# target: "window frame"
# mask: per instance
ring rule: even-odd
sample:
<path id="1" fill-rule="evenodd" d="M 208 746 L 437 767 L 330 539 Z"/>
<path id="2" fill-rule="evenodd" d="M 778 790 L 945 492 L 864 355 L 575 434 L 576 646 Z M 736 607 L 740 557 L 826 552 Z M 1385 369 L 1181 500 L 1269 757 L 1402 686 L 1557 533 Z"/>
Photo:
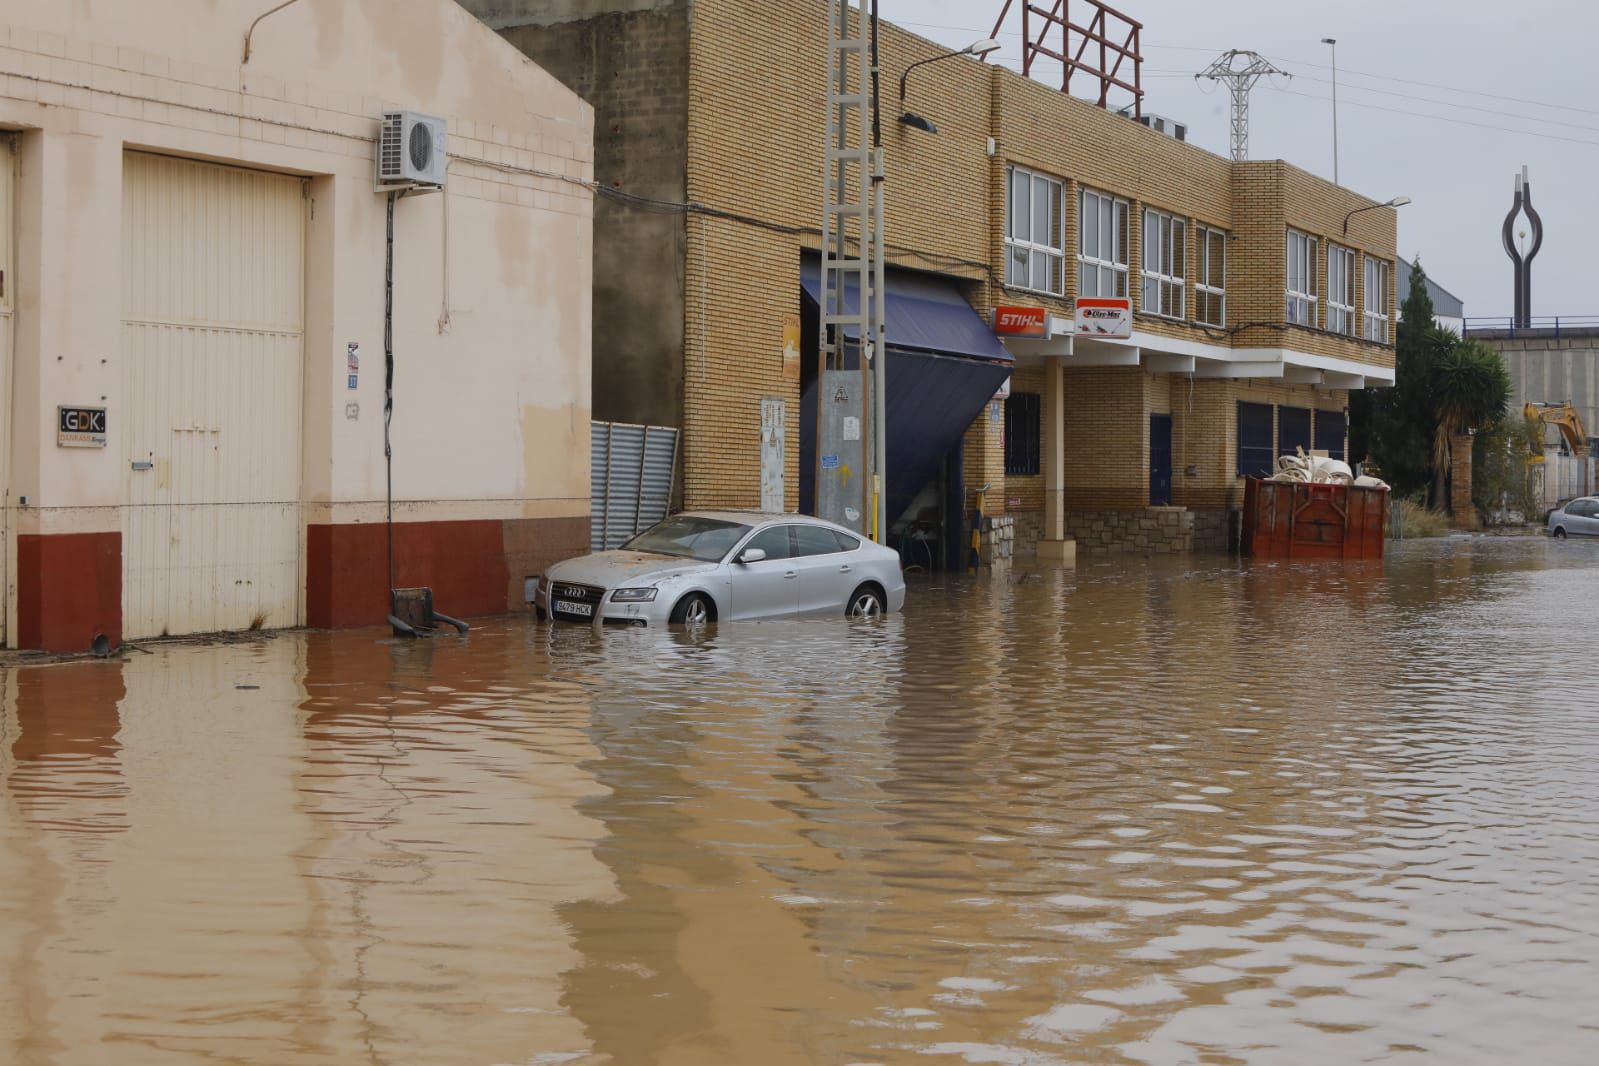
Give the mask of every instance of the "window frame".
<path id="1" fill-rule="evenodd" d="M 1083 185 L 1079 190 L 1078 288 L 1077 296 L 1093 298 L 1104 297 L 1129 298 L 1129 278 L 1128 245 L 1130 241 L 1130 201 Z M 1110 259 L 1098 254 L 1104 250 L 1103 216 L 1102 203 L 1109 205 L 1111 237 L 1115 245 Z M 1088 202 L 1091 197 L 1094 201 L 1093 217 L 1095 221 L 1096 253 L 1090 254 L 1088 250 Z M 1089 292 L 1084 280 L 1091 270 L 1095 279 L 1094 291 Z M 1099 282 L 1108 274 L 1112 291 L 1104 291 Z"/>
<path id="2" fill-rule="evenodd" d="M 1184 216 L 1152 207 L 1144 207 L 1141 236 L 1141 311 L 1161 317 L 1181 321 L 1186 318 L 1186 260 L 1188 220 Z M 1152 289 L 1156 297 L 1156 307 L 1151 310 L 1149 297 Z M 1152 221 L 1158 238 L 1152 245 L 1150 239 Z M 1168 296 L 1175 296 L 1175 307 L 1164 306 Z M 1154 269 L 1151 270 L 1151 248 L 1155 251 Z"/>
<path id="3" fill-rule="evenodd" d="M 1006 287 L 1060 297 L 1066 294 L 1066 255 L 1065 180 L 1015 164 L 1009 164 L 1006 177 L 1005 243 L 1005 271 Z M 1053 217 L 1047 225 L 1052 231 L 1044 235 L 1054 242 L 1041 244 L 1035 239 L 1038 233 L 1033 217 L 1039 183 L 1043 183 L 1043 190 Z M 1028 190 L 1026 237 L 1017 236 L 1017 184 L 1019 179 L 1025 179 Z M 1033 275 L 1041 255 L 1048 276 L 1041 287 Z M 1025 257 L 1027 269 L 1025 278 L 1017 279 L 1016 256 L 1019 252 Z"/>
<path id="4" fill-rule="evenodd" d="M 1388 312 L 1388 306 L 1391 287 L 1389 262 L 1381 258 L 1365 255 L 1364 260 L 1360 336 L 1365 340 L 1386 344 L 1390 342 L 1391 332 L 1391 317 Z M 1371 294 L 1374 290 L 1379 296 L 1379 312 L 1371 311 Z M 1372 285 L 1372 267 L 1377 267 L 1377 285 Z"/>
<path id="5" fill-rule="evenodd" d="M 1286 293 L 1285 322 L 1317 329 L 1319 294 L 1316 273 L 1319 255 L 1319 238 L 1291 227 L 1286 230 L 1285 250 L 1285 287 Z M 1299 279 L 1306 283 L 1302 289 L 1294 289 L 1296 266 L 1300 268 Z M 1302 243 L 1296 254 L 1296 238 Z"/>
<path id="6" fill-rule="evenodd" d="M 1224 329 L 1226 321 L 1226 301 L 1227 231 L 1204 224 L 1198 224 L 1196 228 L 1196 249 L 1199 254 L 1195 280 L 1194 321 Z M 1212 238 L 1217 241 L 1221 254 L 1221 281 L 1219 285 L 1211 284 L 1209 248 Z M 1214 321 L 1204 316 L 1204 309 L 1207 304 L 1206 297 L 1215 297 L 1219 317 Z"/>
<path id="7" fill-rule="evenodd" d="M 1328 452 L 1329 458 L 1347 462 L 1348 416 L 1344 411 L 1316 408 L 1313 413 L 1314 420 L 1312 433 L 1315 449 Z M 1324 427 L 1336 423 L 1339 431 L 1336 448 L 1331 446 Z"/>
<path id="8" fill-rule="evenodd" d="M 1039 476 L 1042 472 L 1042 442 L 1041 393 L 1014 392 L 1005 400 L 1004 419 L 1004 451 L 1005 473 L 1007 477 L 1022 477 Z M 1023 435 L 1017 432 L 1018 428 L 1028 432 Z"/>
<path id="9" fill-rule="evenodd" d="M 1313 408 L 1282 404 L 1278 404 L 1275 413 L 1275 433 L 1274 456 L 1296 454 L 1301 447 L 1307 456 L 1314 450 L 1314 421 Z M 1302 436 L 1297 436 L 1293 441 L 1289 441 L 1285 420 L 1285 416 L 1294 423 L 1294 429 L 1299 430 L 1302 426 Z"/>
<path id="10" fill-rule="evenodd" d="M 1326 329 L 1330 332 L 1348 336 L 1356 336 L 1359 323 L 1356 313 L 1356 252 L 1352 249 L 1329 241 L 1327 245 L 1326 302 Z M 1343 268 L 1341 272 L 1335 267 L 1335 258 L 1342 260 Z M 1345 299 L 1339 300 L 1341 280 L 1343 290 L 1341 294 Z"/>
<path id="11" fill-rule="evenodd" d="M 1276 413 L 1272 404 L 1238 400 L 1236 404 L 1236 477 L 1267 477 L 1271 474 L 1275 457 L 1276 435 Z M 1253 444 L 1246 447 L 1244 442 L 1245 414 L 1248 408 L 1252 413 L 1265 412 L 1268 428 L 1266 445 Z M 1246 464 L 1246 449 L 1251 459 L 1259 458 L 1255 453 L 1264 451 L 1264 467 Z"/>

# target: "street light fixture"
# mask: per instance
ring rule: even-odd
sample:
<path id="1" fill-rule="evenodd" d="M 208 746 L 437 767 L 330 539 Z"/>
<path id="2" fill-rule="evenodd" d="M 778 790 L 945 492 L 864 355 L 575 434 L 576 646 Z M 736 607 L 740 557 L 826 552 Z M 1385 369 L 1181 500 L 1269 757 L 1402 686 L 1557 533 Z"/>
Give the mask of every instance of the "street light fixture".
<path id="1" fill-rule="evenodd" d="M 937 129 L 932 121 L 904 109 L 909 74 L 914 68 L 958 56 L 983 57 L 999 49 L 1002 43 L 992 38 L 975 42 L 962 49 L 948 52 L 910 64 L 902 74 L 899 83 L 899 97 L 902 113 L 900 120 L 902 124 L 936 134 Z"/>
<path id="2" fill-rule="evenodd" d="M 1357 208 L 1346 214 L 1343 224 L 1343 233 L 1347 236 L 1350 217 L 1357 213 L 1386 207 L 1397 208 L 1412 203 L 1410 196 L 1397 196 L 1386 202 L 1378 204 L 1373 204 Z"/>

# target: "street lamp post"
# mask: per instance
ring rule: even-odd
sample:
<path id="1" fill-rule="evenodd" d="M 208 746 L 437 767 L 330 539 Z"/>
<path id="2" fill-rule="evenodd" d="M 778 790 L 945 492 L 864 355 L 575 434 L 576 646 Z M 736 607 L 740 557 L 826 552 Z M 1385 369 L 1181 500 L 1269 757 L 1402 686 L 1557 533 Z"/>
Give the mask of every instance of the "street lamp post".
<path id="1" fill-rule="evenodd" d="M 983 57 L 997 50 L 1002 46 L 997 39 L 987 39 L 973 43 L 962 49 L 948 52 L 912 63 L 904 69 L 899 81 L 899 99 L 901 112 L 900 123 L 931 133 L 937 133 L 936 125 L 930 120 L 905 110 L 904 106 L 907 93 L 907 83 L 910 72 L 918 67 L 958 56 Z"/>
<path id="2" fill-rule="evenodd" d="M 1330 47 L 1332 58 L 1332 107 L 1333 129 L 1334 179 L 1335 184 L 1339 184 L 1338 149 L 1337 90 L 1336 38 L 1327 37 L 1322 39 L 1322 43 Z"/>
<path id="3" fill-rule="evenodd" d="M 1412 202 L 1410 197 L 1401 195 L 1383 203 L 1371 204 L 1354 209 L 1347 213 L 1343 222 L 1343 232 L 1347 237 L 1349 222 L 1354 214 L 1386 207 L 1397 208 L 1407 205 Z"/>

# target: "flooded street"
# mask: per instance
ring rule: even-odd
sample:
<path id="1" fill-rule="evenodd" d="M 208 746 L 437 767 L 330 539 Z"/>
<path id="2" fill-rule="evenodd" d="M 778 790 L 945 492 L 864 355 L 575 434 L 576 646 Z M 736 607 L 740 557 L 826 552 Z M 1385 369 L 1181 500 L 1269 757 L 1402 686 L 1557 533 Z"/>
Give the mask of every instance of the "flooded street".
<path id="1" fill-rule="evenodd" d="M 869 626 L 828 620 L 726 626 L 709 634 L 605 632 L 492 620 L 460 639 L 401 645 L 373 630 L 131 650 L 122 661 L 6 669 L 0 731 L 0 1061 L 7 1064 L 300 1064 L 1253 1063 L 1393 1062 L 1587 1064 L 1599 1060 L 1599 628 L 1599 544 L 1533 538 L 1407 542 L 1382 565 L 1248 565 L 1223 558 L 1125 563 L 913 584 L 906 612 Z"/>

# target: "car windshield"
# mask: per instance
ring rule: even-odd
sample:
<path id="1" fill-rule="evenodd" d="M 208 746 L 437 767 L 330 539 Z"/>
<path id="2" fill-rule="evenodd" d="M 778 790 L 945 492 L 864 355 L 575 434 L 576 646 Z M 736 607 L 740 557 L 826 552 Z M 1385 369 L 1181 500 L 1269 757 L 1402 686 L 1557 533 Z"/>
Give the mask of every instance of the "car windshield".
<path id="1" fill-rule="evenodd" d="M 749 530 L 750 526 L 709 518 L 681 515 L 666 520 L 636 536 L 622 546 L 625 550 L 638 551 L 709 562 L 720 561 Z"/>

